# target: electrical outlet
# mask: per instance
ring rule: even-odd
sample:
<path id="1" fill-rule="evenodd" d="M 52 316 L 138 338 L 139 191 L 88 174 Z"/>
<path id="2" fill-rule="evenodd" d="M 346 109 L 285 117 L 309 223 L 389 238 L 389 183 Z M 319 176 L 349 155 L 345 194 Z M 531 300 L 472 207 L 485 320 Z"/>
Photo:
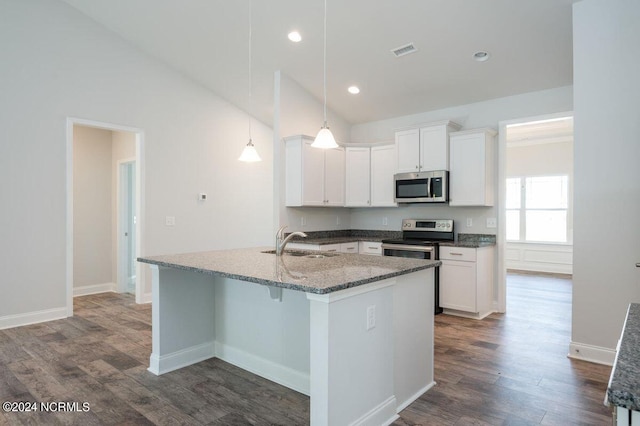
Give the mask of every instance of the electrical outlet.
<path id="1" fill-rule="evenodd" d="M 382 221 L 382 225 L 385 226 L 389 225 L 388 224 L 388 219 L 387 217 L 383 217 Z"/>
<path id="2" fill-rule="evenodd" d="M 376 307 L 377 306 L 373 305 L 367 308 L 367 331 L 372 329 L 375 328 L 376 324 Z"/>
<path id="3" fill-rule="evenodd" d="M 336 225 L 340 225 L 341 223 L 340 216 L 336 216 Z"/>
<path id="4" fill-rule="evenodd" d="M 471 218 L 466 218 L 466 226 L 468 227 L 472 227 L 473 225 L 473 219 Z"/>
<path id="5" fill-rule="evenodd" d="M 301 227 L 307 226 L 306 225 L 306 219 L 303 215 L 300 219 Z"/>
<path id="6" fill-rule="evenodd" d="M 166 226 L 175 226 L 175 217 L 173 216 L 166 216 L 165 221 Z"/>
<path id="7" fill-rule="evenodd" d="M 487 218 L 486 221 L 486 227 L 489 228 L 496 228 L 497 226 L 497 219 L 495 218 Z"/>

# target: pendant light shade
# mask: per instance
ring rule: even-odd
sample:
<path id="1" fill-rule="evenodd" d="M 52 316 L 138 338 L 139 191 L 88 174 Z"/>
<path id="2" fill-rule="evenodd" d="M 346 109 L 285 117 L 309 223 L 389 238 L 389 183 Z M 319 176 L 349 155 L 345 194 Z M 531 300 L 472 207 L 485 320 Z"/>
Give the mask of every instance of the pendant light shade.
<path id="1" fill-rule="evenodd" d="M 337 148 L 338 146 L 333 135 L 325 122 L 324 126 L 321 129 L 318 133 L 314 141 L 311 146 L 317 148 L 328 149 Z"/>
<path id="2" fill-rule="evenodd" d="M 238 159 L 238 161 L 247 162 L 255 162 L 262 161 L 256 150 L 252 142 L 251 133 L 251 116 L 249 116 L 249 141 L 243 150 L 241 155 Z M 249 0 L 249 110 L 251 109 L 252 91 L 252 27 L 251 0 Z"/>
<path id="3" fill-rule="evenodd" d="M 323 73 L 324 101 L 323 105 L 324 109 L 324 123 L 311 146 L 316 148 L 327 149 L 337 148 L 338 146 L 333 135 L 329 129 L 327 122 L 327 104 L 326 63 L 326 33 L 327 11 L 327 0 L 324 0 L 324 32 L 323 63 Z"/>
<path id="4" fill-rule="evenodd" d="M 255 162 L 262 161 L 256 150 L 250 138 L 248 143 L 243 150 L 241 156 L 237 160 L 244 162 Z"/>

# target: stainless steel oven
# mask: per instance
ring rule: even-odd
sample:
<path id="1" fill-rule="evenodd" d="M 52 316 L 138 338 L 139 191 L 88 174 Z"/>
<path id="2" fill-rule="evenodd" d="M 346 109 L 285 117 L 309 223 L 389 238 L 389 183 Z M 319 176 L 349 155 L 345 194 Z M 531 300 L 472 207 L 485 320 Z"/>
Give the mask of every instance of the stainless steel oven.
<path id="1" fill-rule="evenodd" d="M 434 260 L 439 260 L 439 242 L 454 241 L 454 233 L 453 220 L 447 219 L 440 219 L 436 220 L 428 219 L 404 219 L 402 223 L 402 239 L 392 240 L 383 240 L 382 245 L 383 255 L 388 256 Z M 436 268 L 434 274 L 434 313 L 439 314 L 443 311 L 439 304 L 439 268 Z"/>

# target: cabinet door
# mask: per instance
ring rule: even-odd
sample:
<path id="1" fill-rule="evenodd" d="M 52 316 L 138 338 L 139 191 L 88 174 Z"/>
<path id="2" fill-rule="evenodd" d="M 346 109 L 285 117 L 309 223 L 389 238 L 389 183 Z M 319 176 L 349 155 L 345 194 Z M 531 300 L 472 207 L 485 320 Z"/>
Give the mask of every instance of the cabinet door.
<path id="1" fill-rule="evenodd" d="M 395 172 L 396 158 L 396 151 L 394 145 L 371 147 L 371 206 L 394 206 L 398 205 L 394 201 L 394 183 L 393 176 Z"/>
<path id="2" fill-rule="evenodd" d="M 305 140 L 303 141 L 302 160 L 302 205 L 309 206 L 323 206 L 325 198 L 324 195 L 325 191 L 324 186 L 324 172 L 325 168 L 324 151 L 320 149 L 311 147 L 313 140 Z"/>
<path id="3" fill-rule="evenodd" d="M 477 312 L 476 299 L 476 262 L 469 262 L 442 260 L 442 265 L 440 271 L 440 307 L 469 312 Z"/>
<path id="4" fill-rule="evenodd" d="M 439 125 L 437 126 L 420 128 L 420 147 L 421 169 L 425 171 L 440 170 L 449 170 L 449 145 L 447 127 L 446 125 Z"/>
<path id="5" fill-rule="evenodd" d="M 340 148 L 325 150 L 311 148 L 322 152 L 324 151 L 325 158 L 324 179 L 324 205 L 329 206 L 344 206 L 345 194 L 344 188 L 345 178 L 345 153 L 344 148 Z M 311 178 L 316 181 L 322 179 L 323 174 L 319 174 Z"/>
<path id="6" fill-rule="evenodd" d="M 370 156 L 370 148 L 350 147 L 346 149 L 346 169 L 345 206 L 354 207 L 368 207 L 370 204 L 370 177 L 371 173 Z"/>
<path id="7" fill-rule="evenodd" d="M 400 131 L 395 133 L 397 160 L 396 172 L 415 172 L 419 170 L 420 138 L 419 129 L 409 129 L 411 130 Z"/>
<path id="8" fill-rule="evenodd" d="M 345 253 L 352 253 L 357 254 L 358 252 L 358 242 L 350 242 L 348 243 L 341 243 L 340 246 L 340 252 Z"/>
<path id="9" fill-rule="evenodd" d="M 450 206 L 493 206 L 493 174 L 494 136 L 483 131 L 472 133 L 452 134 L 450 138 Z"/>

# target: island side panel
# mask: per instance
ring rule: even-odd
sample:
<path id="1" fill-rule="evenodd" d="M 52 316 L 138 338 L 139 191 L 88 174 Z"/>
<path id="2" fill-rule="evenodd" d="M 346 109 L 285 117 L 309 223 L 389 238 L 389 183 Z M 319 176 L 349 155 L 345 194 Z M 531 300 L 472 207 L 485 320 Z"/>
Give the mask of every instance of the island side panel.
<path id="1" fill-rule="evenodd" d="M 398 405 L 397 412 L 401 411 L 434 385 L 434 276 L 435 268 L 428 269 L 397 277 L 397 281 L 394 291 L 394 387 Z"/>
<path id="2" fill-rule="evenodd" d="M 318 426 L 344 424 L 391 424 L 396 418 L 396 399 L 394 395 L 393 362 L 393 288 L 396 278 L 386 280 L 323 295 L 307 293 L 310 305 L 311 389 L 310 396 L 311 426 Z"/>
<path id="3" fill-rule="evenodd" d="M 268 286 L 227 278 L 216 277 L 215 323 L 216 327 L 216 357 L 256 374 L 309 396 L 309 305 L 304 292 L 282 289 L 282 298 L 272 299 Z"/>
<path id="4" fill-rule="evenodd" d="M 159 375 L 205 360 L 214 356 L 215 331 L 213 310 L 215 298 L 213 278 L 209 275 L 178 269 L 161 267 L 150 265 L 152 273 L 152 350 L 149 371 Z"/>

